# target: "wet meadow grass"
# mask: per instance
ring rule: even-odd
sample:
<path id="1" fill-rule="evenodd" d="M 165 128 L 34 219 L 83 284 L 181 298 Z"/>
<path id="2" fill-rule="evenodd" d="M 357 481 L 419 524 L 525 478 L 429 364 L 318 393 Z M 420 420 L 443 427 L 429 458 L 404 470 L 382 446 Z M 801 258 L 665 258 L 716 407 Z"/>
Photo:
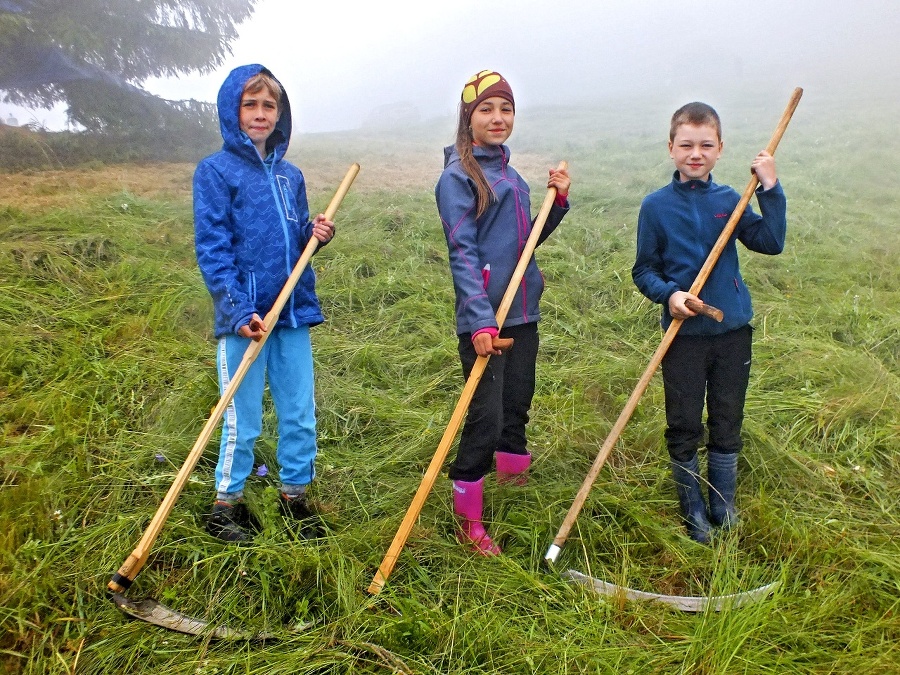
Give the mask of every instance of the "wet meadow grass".
<path id="1" fill-rule="evenodd" d="M 537 253 L 546 278 L 539 377 L 530 430 L 535 462 L 526 488 L 499 487 L 489 477 L 485 513 L 505 553 L 495 560 L 471 556 L 454 542 L 448 482 L 440 478 L 381 597 L 365 592 L 431 458 L 462 387 L 453 331 L 453 295 L 432 190 L 450 134 L 445 120 L 396 136 L 358 132 L 298 137 L 294 156 L 307 175 L 313 207 L 322 209 L 350 162 L 361 161 L 362 174 L 338 215 L 338 237 L 313 258 L 327 323 L 313 329 L 320 454 L 314 490 L 333 531 L 314 543 L 295 540 L 275 519 L 275 470 L 248 482 L 248 503 L 264 525 L 249 547 L 225 546 L 204 534 L 218 444 L 210 443 L 129 595 L 149 595 L 193 617 L 275 633 L 277 640 L 260 643 L 210 641 L 126 620 L 105 597 L 106 583 L 137 542 L 217 400 L 210 304 L 193 258 L 189 165 L 126 166 L 3 174 L 0 212 L 0 673 L 48 673 L 895 673 L 900 671 L 900 238 L 897 225 L 900 142 L 889 130 L 897 109 L 873 107 L 865 125 L 848 125 L 861 111 L 830 106 L 807 93 L 778 152 L 779 168 L 789 201 L 789 238 L 783 256 L 741 255 L 755 304 L 755 360 L 747 404 L 738 498 L 744 525 L 707 548 L 684 537 L 662 445 L 664 422 L 661 382 L 654 380 L 595 485 L 555 571 L 541 560 L 586 473 L 660 339 L 657 309 L 639 295 L 630 280 L 637 210 L 643 195 L 668 181 L 671 170 L 664 144 L 669 105 L 641 102 L 625 120 L 615 106 L 522 112 L 511 144 L 514 164 L 530 180 L 537 203 L 545 169 L 567 158 L 575 181 L 572 213 Z M 560 577 L 569 568 L 640 590 L 690 595 L 735 593 L 778 580 L 778 590 L 758 604 L 694 615 L 654 604 L 602 598 Z M 750 159 L 767 141 L 782 108 L 738 101 L 721 103 L 727 150 L 715 175 L 742 191 Z M 275 414 L 268 405 L 256 462 L 275 467 Z"/>

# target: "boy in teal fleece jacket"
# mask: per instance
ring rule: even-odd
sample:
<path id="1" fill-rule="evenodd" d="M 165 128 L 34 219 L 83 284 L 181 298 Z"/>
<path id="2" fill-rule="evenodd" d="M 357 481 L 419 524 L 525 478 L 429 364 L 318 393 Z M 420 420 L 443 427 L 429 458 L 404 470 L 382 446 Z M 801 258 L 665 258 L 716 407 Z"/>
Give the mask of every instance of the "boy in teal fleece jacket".
<path id="1" fill-rule="evenodd" d="M 763 150 L 750 165 L 760 182 L 757 197 L 762 216 L 747 208 L 698 297 L 688 291 L 741 197 L 734 189 L 713 183 L 711 172 L 722 153 L 721 124 L 715 109 L 696 101 L 677 110 L 671 120 L 669 150 L 676 169 L 671 183 L 643 199 L 638 221 L 637 250 L 631 278 L 647 298 L 662 305 L 662 327 L 667 329 L 673 318 L 685 320 L 662 362 L 667 423 L 665 435 L 683 518 L 692 540 L 708 543 L 713 527 L 729 528 L 736 523 L 735 496 L 738 454 L 742 447 L 740 434 L 750 367 L 753 311 L 748 290 L 740 274 L 736 241 L 755 252 L 774 255 L 783 251 L 786 233 L 786 202 L 772 156 Z M 705 401 L 707 407 L 709 511 L 701 490 L 697 450 L 704 437 L 702 415 Z M 719 308 L 725 313 L 722 323 L 689 310 L 684 301 L 691 298 Z"/>

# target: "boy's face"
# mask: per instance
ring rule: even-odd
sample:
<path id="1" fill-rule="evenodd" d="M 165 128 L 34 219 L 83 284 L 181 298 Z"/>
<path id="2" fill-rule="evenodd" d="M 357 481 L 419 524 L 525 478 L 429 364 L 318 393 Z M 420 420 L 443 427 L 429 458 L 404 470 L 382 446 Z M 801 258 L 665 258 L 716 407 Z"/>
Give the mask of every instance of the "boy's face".
<path id="1" fill-rule="evenodd" d="M 478 145 L 487 146 L 498 146 L 505 142 L 512 133 L 515 115 L 513 105 L 503 97 L 496 96 L 483 100 L 472 113 L 470 123 L 473 139 Z"/>
<path id="2" fill-rule="evenodd" d="M 274 130 L 279 114 L 277 101 L 265 87 L 259 91 L 254 93 L 244 92 L 241 99 L 239 117 L 240 129 L 245 132 L 257 148 L 265 147 L 265 142 Z"/>
<path id="3" fill-rule="evenodd" d="M 673 160 L 680 175 L 680 181 L 697 180 L 706 181 L 721 155 L 723 144 L 718 135 L 716 127 L 712 125 L 706 125 L 682 124 L 677 128 L 674 139 L 669 142 L 670 156 Z"/>

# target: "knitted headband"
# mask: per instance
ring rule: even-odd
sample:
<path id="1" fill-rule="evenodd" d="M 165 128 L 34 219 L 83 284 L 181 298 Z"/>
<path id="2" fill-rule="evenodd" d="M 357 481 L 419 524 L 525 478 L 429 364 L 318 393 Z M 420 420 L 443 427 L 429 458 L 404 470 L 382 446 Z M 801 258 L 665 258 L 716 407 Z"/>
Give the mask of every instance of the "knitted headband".
<path id="1" fill-rule="evenodd" d="M 482 101 L 490 97 L 499 96 L 509 101 L 515 109 L 515 101 L 509 83 L 496 71 L 484 70 L 469 78 L 462 92 L 461 99 L 466 120 L 470 119 L 473 111 Z"/>

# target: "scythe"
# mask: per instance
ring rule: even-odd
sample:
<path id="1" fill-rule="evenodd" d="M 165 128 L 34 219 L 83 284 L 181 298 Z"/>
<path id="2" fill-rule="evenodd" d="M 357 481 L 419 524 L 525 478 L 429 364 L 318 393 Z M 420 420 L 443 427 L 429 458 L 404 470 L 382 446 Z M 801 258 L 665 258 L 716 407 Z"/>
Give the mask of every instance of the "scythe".
<path id="1" fill-rule="evenodd" d="M 266 332 L 258 341 L 251 341 L 231 381 L 215 407 L 138 544 L 109 582 L 106 591 L 116 606 L 127 616 L 182 633 L 228 639 L 265 639 L 273 636 L 266 634 L 252 634 L 222 626 L 211 629 L 207 622 L 192 618 L 173 610 L 150 598 L 137 601 L 128 599 L 124 595 L 146 562 L 152 547 L 219 422 L 252 364 L 259 354 L 270 333 Z M 319 244 L 318 238 L 311 237 L 274 304 L 264 319 L 267 327 L 275 326 L 279 316 Z M 359 164 L 352 164 L 325 212 L 326 219 L 331 221 L 360 169 Z"/>
<path id="2" fill-rule="evenodd" d="M 596 457 L 545 557 L 546 561 L 551 564 L 555 562 L 586 500 L 590 490 L 604 464 L 681 326 L 683 319 L 673 319 L 661 342 Z M 566 574 L 569 578 L 585 584 L 604 595 L 621 595 L 633 599 L 652 599 L 686 611 L 701 611 L 707 608 L 720 609 L 725 600 L 721 597 L 683 598 L 646 593 L 594 579 L 570 569 Z M 731 237 L 759 182 L 754 174 L 736 207 L 714 245 L 690 289 L 690 294 L 697 295 L 701 290 L 718 259 Z M 804 91 L 799 87 L 794 90 L 790 100 L 766 149 L 773 156 Z M 735 604 L 764 597 L 774 590 L 777 583 L 734 595 L 730 600 Z"/>

